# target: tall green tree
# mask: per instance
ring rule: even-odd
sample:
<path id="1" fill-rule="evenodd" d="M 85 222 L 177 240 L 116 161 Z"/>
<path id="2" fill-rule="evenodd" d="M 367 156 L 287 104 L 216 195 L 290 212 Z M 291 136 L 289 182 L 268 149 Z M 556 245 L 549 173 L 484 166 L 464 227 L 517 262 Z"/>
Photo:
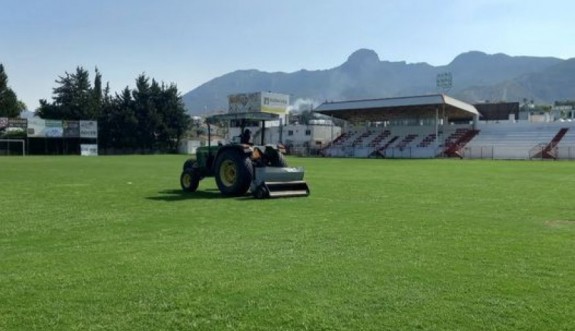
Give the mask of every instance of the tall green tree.
<path id="1" fill-rule="evenodd" d="M 176 150 L 179 142 L 189 126 L 190 120 L 186 112 L 184 104 L 175 84 L 166 85 L 165 83 L 159 84 L 155 79 L 151 79 L 143 74 L 136 79 L 136 87 L 132 93 L 134 104 L 134 111 L 138 124 L 138 138 L 141 144 L 141 148 L 149 150 L 172 151 Z"/>
<path id="2" fill-rule="evenodd" d="M 45 100 L 40 100 L 40 107 L 38 111 L 38 115 L 43 118 L 52 119 L 75 120 L 96 120 L 99 116 L 101 105 L 102 94 L 101 83 L 101 75 L 96 68 L 96 78 L 95 82 L 99 85 L 94 89 L 89 79 L 89 72 L 81 67 L 77 67 L 75 72 L 71 74 L 67 72 L 55 82 L 59 85 L 53 89 L 53 102 L 50 103 Z"/>
<path id="3" fill-rule="evenodd" d="M 132 92 L 127 86 L 121 93 L 113 98 L 109 97 L 108 92 L 104 93 L 102 112 L 99 122 L 99 143 L 103 148 L 124 149 L 136 150 L 140 147 L 137 133 L 138 131 L 138 121 L 135 115 L 134 106 L 134 102 L 132 98 Z"/>
<path id="4" fill-rule="evenodd" d="M 143 74 L 136 78 L 136 87 L 131 90 L 127 86 L 120 94 L 116 93 L 113 98 L 110 94 L 110 89 L 108 84 L 102 89 L 102 76 L 96 67 L 93 85 L 89 83 L 89 73 L 79 66 L 73 74 L 67 73 L 56 81 L 58 85 L 53 91 L 53 103 L 42 99 L 39 111 L 40 117 L 51 119 L 78 120 L 98 119 L 99 143 L 102 149 L 114 149 L 130 151 L 142 151 L 146 152 L 159 151 L 166 152 L 175 151 L 180 140 L 188 128 L 189 118 L 186 113 L 182 99 L 175 85 L 161 84 Z"/>
<path id="5" fill-rule="evenodd" d="M 93 114 L 90 114 L 92 118 L 97 118 L 100 116 L 104 103 L 104 99 L 109 92 L 109 86 L 107 83 L 105 92 L 102 88 L 102 76 L 98 69 L 99 68 L 95 68 L 95 74 L 94 83 L 93 87 L 91 91 L 92 104 L 90 109 Z"/>
<path id="6" fill-rule="evenodd" d="M 161 143 L 165 149 L 172 151 L 176 151 L 180 141 L 190 126 L 191 120 L 189 116 L 186 112 L 182 97 L 181 97 L 175 84 L 166 85 L 162 84 L 160 102 L 157 107 L 157 108 L 162 120 L 162 125 L 158 130 L 161 139 Z"/>
<path id="7" fill-rule="evenodd" d="M 154 79 L 150 85 L 150 78 L 142 74 L 136 78 L 136 88 L 132 91 L 132 95 L 134 102 L 134 107 L 135 115 L 138 121 L 138 126 L 137 135 L 140 142 L 140 147 L 150 151 L 157 147 L 155 143 L 156 141 L 157 129 L 160 124 L 160 119 L 156 110 L 156 104 L 154 98 L 153 93 L 157 93 L 158 87 Z"/>
<path id="8" fill-rule="evenodd" d="M 9 87 L 8 82 L 8 77 L 5 71 L 3 64 L 0 63 L 0 117 L 9 117 L 11 118 L 18 117 L 22 111 L 26 110 L 26 105 L 22 102 L 18 100 L 16 93 Z"/>

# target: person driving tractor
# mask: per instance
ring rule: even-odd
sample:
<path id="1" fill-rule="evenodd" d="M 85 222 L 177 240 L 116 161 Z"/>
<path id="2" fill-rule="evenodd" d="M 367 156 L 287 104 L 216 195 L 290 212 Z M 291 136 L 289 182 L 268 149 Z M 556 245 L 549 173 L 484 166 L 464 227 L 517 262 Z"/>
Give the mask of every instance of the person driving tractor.
<path id="1" fill-rule="evenodd" d="M 249 129 L 245 129 L 241 135 L 240 133 L 240 143 L 243 144 L 250 144 L 251 135 L 251 131 Z"/>

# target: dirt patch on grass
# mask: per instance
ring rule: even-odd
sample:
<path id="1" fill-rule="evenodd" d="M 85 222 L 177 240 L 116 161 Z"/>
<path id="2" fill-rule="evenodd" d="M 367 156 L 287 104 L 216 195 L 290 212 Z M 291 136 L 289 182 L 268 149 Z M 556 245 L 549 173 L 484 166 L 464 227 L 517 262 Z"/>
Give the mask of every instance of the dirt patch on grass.
<path id="1" fill-rule="evenodd" d="M 545 225 L 549 227 L 556 228 L 566 227 L 571 226 L 575 226 L 575 219 L 571 220 L 549 220 L 545 222 Z"/>

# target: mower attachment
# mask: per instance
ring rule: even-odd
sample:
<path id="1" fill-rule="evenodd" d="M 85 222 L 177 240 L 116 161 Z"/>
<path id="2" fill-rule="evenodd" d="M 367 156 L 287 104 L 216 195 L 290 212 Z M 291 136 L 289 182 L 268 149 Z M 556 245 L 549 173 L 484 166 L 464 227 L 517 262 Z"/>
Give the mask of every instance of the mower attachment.
<path id="1" fill-rule="evenodd" d="M 267 198 L 285 197 L 306 196 L 310 194 L 309 188 L 307 184 L 303 179 L 304 175 L 304 168 L 280 167 L 255 167 L 254 178 L 251 185 L 251 191 L 255 197 L 260 199 Z"/>

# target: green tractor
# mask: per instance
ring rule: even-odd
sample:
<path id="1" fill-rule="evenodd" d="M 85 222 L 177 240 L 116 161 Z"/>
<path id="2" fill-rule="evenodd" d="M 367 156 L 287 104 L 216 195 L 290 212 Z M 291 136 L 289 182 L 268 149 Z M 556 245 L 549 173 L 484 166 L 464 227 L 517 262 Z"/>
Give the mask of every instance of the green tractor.
<path id="1" fill-rule="evenodd" d="M 185 161 L 180 178 L 181 187 L 186 192 L 195 192 L 199 185 L 200 180 L 206 177 L 214 177 L 218 188 L 223 196 L 243 196 L 249 191 L 257 198 L 285 197 L 294 196 L 308 196 L 310 192 L 307 183 L 303 180 L 304 172 L 303 168 L 289 168 L 283 155 L 285 151 L 282 146 L 264 145 L 264 122 L 277 119 L 278 115 L 260 112 L 250 113 L 231 113 L 211 116 L 206 119 L 208 126 L 208 146 L 200 147 L 196 150 L 196 158 Z M 245 140 L 239 143 L 232 143 L 225 145 L 211 146 L 211 132 L 210 125 L 217 121 L 228 121 L 231 120 L 239 121 L 243 133 L 246 121 L 261 121 L 261 145 L 251 145 Z"/>

